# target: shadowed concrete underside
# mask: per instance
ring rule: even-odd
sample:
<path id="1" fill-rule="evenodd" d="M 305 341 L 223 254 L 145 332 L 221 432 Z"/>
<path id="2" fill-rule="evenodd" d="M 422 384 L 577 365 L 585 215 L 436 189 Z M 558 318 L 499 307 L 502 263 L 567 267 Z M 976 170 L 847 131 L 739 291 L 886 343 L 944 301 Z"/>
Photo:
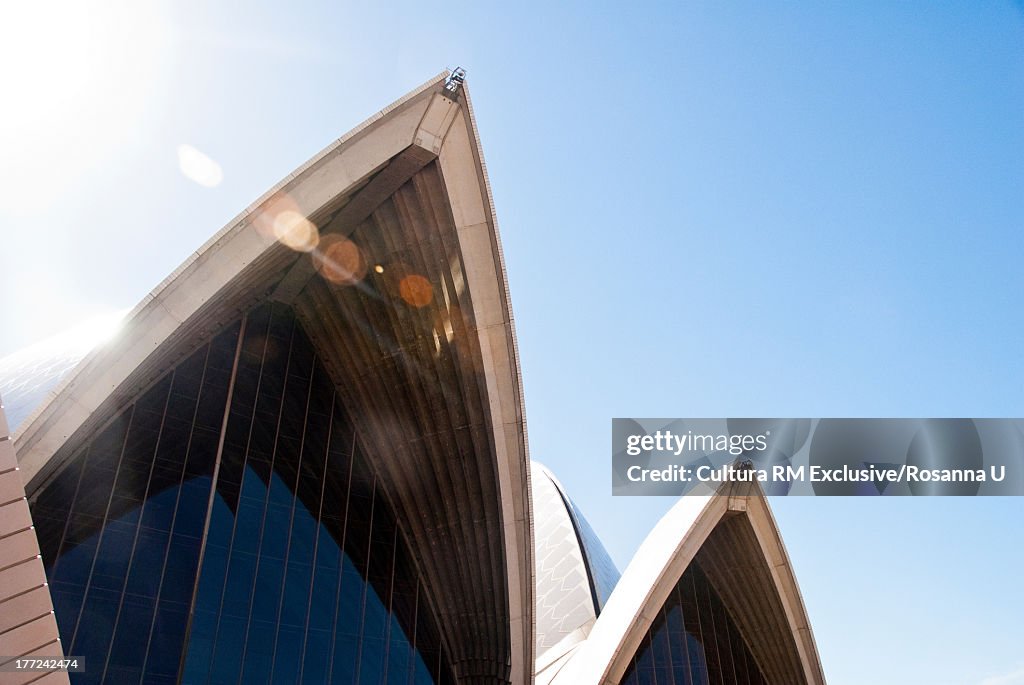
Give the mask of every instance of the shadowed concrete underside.
<path id="1" fill-rule="evenodd" d="M 127 317 L 119 339 L 90 354 L 15 436 L 30 492 L 39 492 L 81 444 L 126 404 L 220 329 L 263 300 L 275 300 L 293 308 L 345 402 L 402 525 L 440 621 L 443 637 L 460 683 L 526 683 L 532 670 L 532 573 L 527 458 L 518 365 L 504 273 L 486 178 L 465 90 L 453 95 L 439 77 L 368 121 L 286 179 L 200 249 Z M 361 276 L 336 284 L 316 269 L 324 251 L 298 252 L 268 237 L 266 218 L 283 200 L 317 226 L 322 246 L 343 238 L 359 247 Z"/>

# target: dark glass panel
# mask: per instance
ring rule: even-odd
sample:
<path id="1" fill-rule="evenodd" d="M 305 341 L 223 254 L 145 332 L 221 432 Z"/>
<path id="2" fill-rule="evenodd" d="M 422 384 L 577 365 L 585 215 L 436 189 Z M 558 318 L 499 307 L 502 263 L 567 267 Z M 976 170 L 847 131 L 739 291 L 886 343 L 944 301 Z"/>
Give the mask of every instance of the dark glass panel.
<path id="1" fill-rule="evenodd" d="M 277 623 L 278 613 L 280 605 L 284 573 L 284 569 L 279 559 L 260 558 L 259 565 L 251 607 L 251 620 L 253 624 L 260 622 L 274 627 Z M 274 633 L 271 629 L 269 633 L 249 636 L 249 646 L 251 650 L 269 653 L 273 650 L 274 638 Z"/>
<path id="2" fill-rule="evenodd" d="M 420 652 L 416 661 L 413 679 L 414 685 L 428 685 L 439 681 L 437 674 L 438 653 L 434 652 Z"/>
<path id="3" fill-rule="evenodd" d="M 233 551 L 230 558 L 229 567 L 221 612 L 222 616 L 240 619 L 246 622 L 249 618 L 253 584 L 256 574 L 257 558 L 255 554 Z M 224 638 L 234 640 L 240 636 L 231 635 Z M 241 627 L 244 639 L 245 623 Z"/>
<path id="4" fill-rule="evenodd" d="M 146 501 L 142 511 L 142 528 L 169 533 L 173 525 L 178 496 L 178 487 L 171 487 L 152 494 Z"/>
<path id="5" fill-rule="evenodd" d="M 731 633 L 736 630 L 726 612 L 724 605 L 711 596 L 715 592 L 711 588 L 709 582 L 706 585 L 711 607 L 712 618 L 714 622 L 718 648 L 722 671 L 723 681 L 727 683 L 740 683 L 734 663 L 733 647 Z"/>
<path id="6" fill-rule="evenodd" d="M 668 597 L 659 614 L 644 637 L 621 681 L 625 685 L 707 685 L 712 684 L 735 685 L 763 685 L 764 681 L 746 643 L 738 631 L 725 605 L 697 563 L 692 563 Z"/>
<path id="7" fill-rule="evenodd" d="M 146 654 L 150 625 L 152 621 L 155 603 L 153 599 L 126 594 L 122 603 L 115 636 L 111 645 L 110 656 L 108 660 L 108 677 L 113 682 L 119 682 L 110 675 L 115 672 L 124 673 L 128 669 L 141 675 L 143 664 Z"/>
<path id="8" fill-rule="evenodd" d="M 384 682 L 383 660 L 385 655 L 385 644 L 383 639 L 375 637 L 362 637 L 358 684 L 363 685 L 375 685 Z"/>
<path id="9" fill-rule="evenodd" d="M 217 430 L 206 429 L 196 426 L 190 437 L 188 456 L 186 461 L 185 474 L 191 477 L 212 475 L 219 438 L 219 425 Z M 223 412 L 223 396 L 220 400 L 220 411 Z"/>
<path id="10" fill-rule="evenodd" d="M 176 678 L 182 653 L 182 648 L 187 621 L 187 609 L 182 607 L 176 602 L 162 602 L 158 604 L 157 611 L 153 625 L 146 662 L 144 684 L 156 681 L 158 677 L 169 678 Z"/>
<path id="11" fill-rule="evenodd" d="M 293 685 L 297 682 L 300 666 L 305 631 L 304 627 L 280 624 L 278 631 L 274 652 L 273 675 L 271 682 L 275 685 Z"/>
<path id="12" fill-rule="evenodd" d="M 387 677 L 386 682 L 390 685 L 405 685 L 409 681 L 412 668 L 412 646 L 402 627 L 397 615 L 393 614 L 390 619 L 387 659 Z"/>
<path id="13" fill-rule="evenodd" d="M 700 617 L 692 574 L 684 573 L 683 578 L 676 587 L 678 600 L 683 613 L 686 636 L 686 643 L 689 660 L 689 672 L 693 685 L 707 685 L 708 681 L 706 663 L 704 655 L 702 631 Z"/>
<path id="14" fill-rule="evenodd" d="M 78 486 L 85 458 L 81 455 L 77 455 L 68 464 L 36 499 L 32 506 L 33 521 L 50 520 L 65 522 L 69 514 L 78 490 Z M 50 554 L 43 553 L 44 563 L 50 566 L 56 557 L 57 551 L 55 548 Z M 63 533 L 63 525 L 56 535 L 56 542 L 58 546 Z M 40 544 L 45 545 L 51 541 L 39 534 Z"/>
<path id="15" fill-rule="evenodd" d="M 305 628 L 308 611 L 312 579 L 312 565 L 306 561 L 290 559 L 287 565 L 285 580 L 284 591 L 279 618 L 280 625 L 290 627 Z"/>
<path id="16" fill-rule="evenodd" d="M 162 586 L 160 592 L 160 599 L 164 602 L 183 605 L 187 609 L 190 603 L 195 581 L 196 568 L 199 554 L 198 541 L 189 537 L 172 534 L 165 565 Z"/>
<path id="17" fill-rule="evenodd" d="M 331 633 L 325 630 L 311 629 L 307 632 L 304 650 L 305 655 L 302 664 L 302 676 L 300 682 L 304 685 L 317 685 L 327 682 L 331 641 Z"/>
<path id="18" fill-rule="evenodd" d="M 102 452 L 92 451 L 86 468 L 83 474 L 80 489 L 83 495 L 78 498 L 72 516 L 82 517 L 83 522 L 87 516 L 98 523 L 95 530 L 102 526 L 102 522 L 106 514 L 109 498 L 116 476 L 116 465 L 120 451 L 107 451 Z"/>
<path id="19" fill-rule="evenodd" d="M 751 681 L 748 671 L 748 665 L 745 653 L 746 649 L 742 637 L 731 621 L 728 623 L 730 643 L 730 651 L 733 656 L 733 666 L 735 670 L 736 682 L 742 685 L 751 685 Z"/>
<path id="20" fill-rule="evenodd" d="M 363 611 L 364 584 L 358 570 L 352 562 L 349 556 L 345 555 L 340 586 L 340 591 L 338 601 L 338 609 L 337 632 L 342 635 L 358 638 L 361 634 Z"/>
<path id="21" fill-rule="evenodd" d="M 230 371 L 219 371 L 207 369 L 204 380 L 204 385 L 195 414 L 194 423 L 194 434 L 208 432 L 216 437 L 219 433 L 223 419 L 223 414 L 228 384 L 230 376 Z"/>
<path id="22" fill-rule="evenodd" d="M 651 641 L 652 637 L 650 633 L 647 633 L 642 640 L 635 659 L 635 669 L 637 677 L 637 682 L 641 685 L 654 685 L 653 660 L 653 655 L 651 647 Z"/>
<path id="23" fill-rule="evenodd" d="M 703 575 L 695 570 L 692 576 L 702 630 L 702 638 L 709 685 L 725 685 L 722 662 L 719 647 L 720 636 L 717 632 L 712 612 L 712 602 L 709 587 Z"/>
<path id="24" fill-rule="evenodd" d="M 54 590 L 58 626 L 69 654 L 83 655 L 90 665 L 86 673 L 70 675 L 73 683 L 112 682 L 139 683 L 175 681 L 181 657 L 186 617 L 195 581 L 196 567 L 211 482 L 210 478 L 181 482 L 187 456 L 200 468 L 211 470 L 216 448 L 196 449 L 194 417 L 197 400 L 220 393 L 220 416 L 224 410 L 224 393 L 215 388 L 209 392 L 204 380 L 209 345 L 197 350 L 167 375 L 159 379 L 105 426 L 37 498 L 39 518 L 44 521 L 54 511 L 64 510 L 67 524 L 46 547 L 48 577 Z M 218 335 L 211 344 L 232 349 L 237 335 L 237 325 Z"/>
<path id="25" fill-rule="evenodd" d="M 202 387 L 208 352 L 208 348 L 204 346 L 192 354 L 182 363 L 175 368 L 171 391 L 171 406 L 176 404 L 180 407 L 194 406 Z M 182 413 L 169 405 L 168 410 L 168 416 L 173 416 L 181 420 L 191 422 L 192 417 L 191 413 Z"/>
<path id="26" fill-rule="evenodd" d="M 277 305 L 259 307 L 248 315 L 245 338 L 237 347 L 237 324 L 188 356 L 105 426 L 36 499 L 33 512 L 50 539 L 44 550 L 59 626 L 71 653 L 83 654 L 92 665 L 87 674 L 73 674 L 72 682 L 177 683 L 209 683 L 436 683 L 453 681 L 415 563 L 330 379 L 290 309 Z M 240 349 L 231 406 L 225 407 L 236 350 Z M 222 428 L 224 452 L 215 464 Z"/>
<path id="27" fill-rule="evenodd" d="M 207 682 L 220 684 L 238 682 L 247 624 L 247 619 L 243 617 L 222 616 L 216 638 L 214 653 L 208 672 L 196 673 L 196 683 Z M 190 634 L 190 650 L 192 637 Z"/>
<path id="28" fill-rule="evenodd" d="M 168 532 L 141 528 L 137 537 L 132 567 L 129 573 L 126 585 L 126 593 L 143 597 L 156 598 L 158 594 L 167 547 L 170 536 Z"/>
<path id="29" fill-rule="evenodd" d="M 100 588 L 120 592 L 124 583 L 131 555 L 135 531 L 135 526 L 116 520 L 107 522 L 100 539 L 99 548 L 92 571 L 90 583 L 92 588 Z"/>
<path id="30" fill-rule="evenodd" d="M 202 610 L 197 607 L 193 615 L 190 630 L 187 656 L 183 672 L 182 684 L 189 684 L 205 683 L 210 669 L 213 647 L 215 640 L 218 615 L 215 611 Z"/>
<path id="31" fill-rule="evenodd" d="M 102 664 L 105 660 L 113 633 L 114 623 L 117 617 L 120 593 L 96 588 L 89 591 L 83 603 L 83 607 L 69 654 L 84 656 L 87 663 L 97 664 L 81 675 L 83 683 L 102 682 Z"/>
<path id="32" fill-rule="evenodd" d="M 202 538 L 212 479 L 206 475 L 186 480 L 181 486 L 178 496 L 177 512 L 174 524 L 174 535 L 179 536 L 197 538 Z"/>
<path id="33" fill-rule="evenodd" d="M 357 673 L 359 650 L 359 637 L 340 632 L 336 635 L 332 671 L 331 685 L 351 685 L 356 682 L 355 678 Z"/>
<path id="34" fill-rule="evenodd" d="M 671 654 L 672 671 L 676 674 L 685 674 L 686 678 L 681 679 L 676 675 L 676 681 L 686 682 L 689 677 L 689 662 L 685 629 L 683 625 L 682 610 L 678 597 L 678 588 L 674 588 L 672 595 L 674 602 L 666 609 L 666 628 Z"/>
<path id="35" fill-rule="evenodd" d="M 254 613 L 254 617 L 249 623 L 246 639 L 242 676 L 242 683 L 267 683 L 271 672 L 275 629 L 274 621 L 260 618 L 261 614 Z"/>
<path id="36" fill-rule="evenodd" d="M 65 585 L 59 582 L 53 582 L 49 584 L 53 603 L 55 616 L 57 620 L 59 634 L 67 638 L 72 635 L 80 612 L 82 600 L 82 591 L 79 587 Z"/>
<path id="37" fill-rule="evenodd" d="M 435 623 L 431 619 L 426 600 L 426 590 L 421 583 L 418 590 L 417 601 L 416 622 L 414 634 L 414 643 L 417 650 L 426 653 L 437 655 L 440 649 L 440 643 L 439 634 L 435 627 Z M 429 659 L 425 655 L 423 659 L 434 678 L 438 676 L 437 659 Z"/>
<path id="38" fill-rule="evenodd" d="M 98 537 L 95 533 L 102 524 L 102 519 L 81 514 L 72 514 L 67 527 L 61 553 L 48 577 L 51 582 L 63 582 L 83 590 L 87 584 L 98 544 Z"/>
<path id="39" fill-rule="evenodd" d="M 659 618 L 660 626 L 652 635 L 651 643 L 653 654 L 653 662 L 655 674 L 658 683 L 666 685 L 674 685 L 674 674 L 672 664 L 672 650 L 668 630 L 666 613 L 663 608 L 662 614 Z"/>

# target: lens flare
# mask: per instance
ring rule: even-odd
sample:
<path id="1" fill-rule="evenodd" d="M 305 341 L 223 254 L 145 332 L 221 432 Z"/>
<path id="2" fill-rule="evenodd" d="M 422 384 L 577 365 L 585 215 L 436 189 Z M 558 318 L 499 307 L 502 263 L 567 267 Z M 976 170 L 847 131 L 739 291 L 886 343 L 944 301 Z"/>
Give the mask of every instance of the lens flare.
<path id="1" fill-rule="evenodd" d="M 410 274 L 401 279 L 399 283 L 399 293 L 402 299 L 410 305 L 419 308 L 426 306 L 433 300 L 433 288 L 429 281 L 423 276 L 416 274 Z"/>
<path id="2" fill-rule="evenodd" d="M 213 188 L 219 185 L 223 179 L 223 173 L 219 164 L 201 151 L 188 144 L 180 144 L 177 149 L 179 169 L 186 178 L 204 187 Z"/>
<path id="3" fill-rule="evenodd" d="M 319 233 L 317 227 L 302 214 L 294 210 L 288 209 L 277 214 L 273 221 L 273 234 L 281 243 L 294 250 L 302 252 L 310 252 L 316 248 L 319 242 Z"/>
<path id="4" fill-rule="evenodd" d="M 142 133 L 150 130 L 152 113 L 168 90 L 177 41 L 168 3 L 107 0 L 92 3 L 73 0 L 42 0 L 35 2 L 0 2 L 0 122 L 0 210 L 30 217 L 38 216 L 41 209 L 67 202 L 68 190 L 89 182 L 108 161 L 136 151 Z"/>
<path id="5" fill-rule="evenodd" d="M 277 240 L 291 249 L 302 252 L 310 252 L 317 248 L 320 241 L 319 231 L 316 225 L 307 218 L 305 213 L 287 193 L 282 192 L 268 199 L 257 211 L 252 221 L 252 226 L 268 241 Z"/>
<path id="6" fill-rule="evenodd" d="M 312 255 L 315 268 L 321 276 L 332 283 L 340 285 L 348 285 L 356 283 L 363 279 L 367 270 L 367 264 L 359 247 L 350 240 L 338 235 L 328 235 L 321 240 L 319 247 Z"/>

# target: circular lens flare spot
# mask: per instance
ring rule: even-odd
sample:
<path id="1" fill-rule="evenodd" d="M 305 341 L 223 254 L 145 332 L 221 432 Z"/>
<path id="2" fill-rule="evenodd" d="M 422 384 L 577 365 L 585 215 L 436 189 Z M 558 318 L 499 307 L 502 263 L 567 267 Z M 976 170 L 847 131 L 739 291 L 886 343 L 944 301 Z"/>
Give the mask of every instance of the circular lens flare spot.
<path id="1" fill-rule="evenodd" d="M 273 234 L 281 243 L 294 250 L 302 252 L 309 252 L 315 249 L 319 242 L 319 232 L 315 225 L 297 211 L 288 209 L 277 214 L 273 221 Z"/>
<path id="2" fill-rule="evenodd" d="M 367 270 L 367 265 L 360 249 L 355 243 L 341 236 L 333 235 L 327 235 L 320 242 L 319 248 L 313 255 L 314 266 L 321 276 L 332 283 L 340 285 L 348 285 L 356 283 L 363 279 Z"/>
<path id="3" fill-rule="evenodd" d="M 186 144 L 180 144 L 177 149 L 179 168 L 185 177 L 204 187 L 213 188 L 219 185 L 223 179 L 223 172 L 221 166 L 214 160 L 193 146 Z"/>
<path id="4" fill-rule="evenodd" d="M 410 274 L 401 279 L 399 286 L 399 294 L 404 301 L 413 306 L 419 308 L 426 306 L 432 301 L 433 295 L 433 289 L 429 281 L 423 276 L 416 274 Z"/>

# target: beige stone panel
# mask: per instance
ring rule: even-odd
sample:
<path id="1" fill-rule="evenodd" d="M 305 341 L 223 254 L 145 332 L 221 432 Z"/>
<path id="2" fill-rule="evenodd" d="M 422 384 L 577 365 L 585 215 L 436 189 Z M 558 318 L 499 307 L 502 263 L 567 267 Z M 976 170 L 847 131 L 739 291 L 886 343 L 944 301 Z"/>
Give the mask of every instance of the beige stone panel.
<path id="1" fill-rule="evenodd" d="M 45 430 L 36 434 L 37 440 L 27 450 L 19 446 L 18 450 L 23 482 L 28 483 L 32 478 L 47 461 L 64 443 L 70 435 L 73 429 L 81 425 L 89 416 L 91 412 L 87 408 L 83 407 L 69 396 L 65 402 L 61 405 L 59 414 L 47 416 L 45 423 L 49 425 L 60 423 L 56 430 Z"/>
<path id="2" fill-rule="evenodd" d="M 427 107 L 429 101 L 425 98 L 407 105 L 401 112 L 390 115 L 374 128 L 371 135 L 363 135 L 347 142 L 340 150 L 320 163 L 288 193 L 304 214 L 311 215 L 333 199 L 340 189 L 344 189 L 368 176 L 379 165 L 397 154 L 412 143 L 415 130 Z"/>
<path id="3" fill-rule="evenodd" d="M 0 539 L 0 568 L 33 558 L 40 554 L 34 529 L 28 529 Z M 5 597 L 4 588 L 0 586 L 0 598 Z"/>
<path id="4" fill-rule="evenodd" d="M 49 614 L 52 610 L 50 598 L 46 587 L 44 586 L 16 596 L 6 600 L 0 600 L 0 635 L 18 625 Z"/>
<path id="5" fill-rule="evenodd" d="M 16 564 L 0 571 L 0 596 L 10 597 L 45 585 L 45 574 L 41 559 L 33 558 Z"/>
<path id="6" fill-rule="evenodd" d="M 0 635 L 0 655 L 7 656 L 21 656 L 52 644 L 52 648 L 46 654 L 60 653 L 60 647 L 57 641 L 56 625 L 52 615 L 47 615 L 20 626 Z"/>
<path id="7" fill-rule="evenodd" d="M 498 453 L 504 455 L 515 455 L 524 453 L 526 444 L 521 421 L 503 425 L 496 436 L 496 448 Z M 522 525 L 530 515 L 531 510 L 530 503 L 531 491 L 529 487 L 522 489 L 514 489 L 509 496 L 516 514 L 515 523 Z M 529 461 L 524 464 L 518 463 L 513 459 L 502 463 L 507 465 L 507 476 L 511 482 L 524 482 L 529 483 L 530 475 Z M 530 542 L 532 550 L 532 526 L 529 527 Z M 511 522 L 505 521 L 506 527 Z"/>
<path id="8" fill-rule="evenodd" d="M 480 179 L 465 116 L 458 116 L 452 124 L 439 155 L 439 159 L 450 201 L 456 227 L 472 226 L 489 222 L 490 217 L 485 205 L 480 185 Z"/>
<path id="9" fill-rule="evenodd" d="M 9 681 L 12 685 L 19 685 L 31 683 L 31 685 L 68 685 L 70 681 L 67 673 L 62 671 L 53 671 L 42 675 L 40 678 L 40 672 L 15 674 L 7 673 L 0 673 L 0 685 L 6 685 L 7 681 L 3 677 L 11 677 L 15 679 Z"/>
<path id="10" fill-rule="evenodd" d="M 35 648 L 28 652 L 18 656 L 38 658 L 50 658 L 54 659 L 63 658 L 62 642 L 55 635 L 52 640 Z"/>
<path id="11" fill-rule="evenodd" d="M 456 102 L 441 93 L 436 93 L 431 100 L 426 112 L 415 134 L 414 143 L 419 146 L 436 154 L 440 152 L 446 135 L 458 112 L 458 106 Z"/>
<path id="12" fill-rule="evenodd" d="M 494 250 L 490 229 L 487 223 L 458 228 L 459 245 L 462 250 L 466 282 L 473 299 L 473 309 L 477 327 L 483 329 L 507 322 L 507 312 L 502 299 L 503 292 L 499 282 L 495 278 L 497 268 L 494 257 Z"/>
<path id="13" fill-rule="evenodd" d="M 57 659 L 64 658 L 64 655 L 61 642 L 54 632 L 53 638 L 45 644 L 42 644 L 26 653 L 17 656 L 44 659 Z"/>
<path id="14" fill-rule="evenodd" d="M 33 685 L 69 685 L 69 677 L 67 673 L 63 672 L 54 672 L 49 674 L 48 674 L 38 681 L 33 682 Z"/>
<path id="15" fill-rule="evenodd" d="M 259 257 L 273 244 L 272 240 L 250 225 L 245 223 L 237 232 L 230 234 L 198 256 L 186 271 L 187 275 L 178 279 L 154 297 L 155 302 L 165 309 L 175 321 L 171 331 L 177 328 L 177 323 L 185 321 L 203 305 L 218 294 L 225 285 L 246 266 Z"/>
<path id="16" fill-rule="evenodd" d="M 748 502 L 748 517 L 770 569 L 773 581 L 785 609 L 787 624 L 792 631 L 806 680 L 815 685 L 824 684 L 825 680 L 815 640 L 807 618 L 806 609 L 781 536 L 773 516 L 763 497 L 749 497 Z"/>
<path id="17" fill-rule="evenodd" d="M 19 499 L 24 497 L 24 489 L 20 477 L 19 471 L 15 470 L 11 470 L 0 474 L 0 505 Z"/>
<path id="18" fill-rule="evenodd" d="M 0 507 L 0 538 L 3 538 L 15 532 L 32 527 L 32 523 L 28 503 L 24 500 L 19 500 Z"/>
<path id="19" fill-rule="evenodd" d="M 0 440 L 0 472 L 7 471 L 17 467 L 17 459 L 13 447 L 12 441 L 8 439 Z"/>
<path id="20" fill-rule="evenodd" d="M 495 390 L 489 396 L 498 409 L 497 422 L 502 425 L 515 424 L 521 428 L 522 417 L 520 413 L 520 406 L 515 393 L 517 379 L 514 370 L 509 341 L 509 331 L 507 325 L 497 325 L 479 331 L 481 348 L 485 359 L 491 365 L 483 367 L 492 369 L 488 384 L 488 390 Z M 518 456 L 512 462 L 519 462 Z"/>

